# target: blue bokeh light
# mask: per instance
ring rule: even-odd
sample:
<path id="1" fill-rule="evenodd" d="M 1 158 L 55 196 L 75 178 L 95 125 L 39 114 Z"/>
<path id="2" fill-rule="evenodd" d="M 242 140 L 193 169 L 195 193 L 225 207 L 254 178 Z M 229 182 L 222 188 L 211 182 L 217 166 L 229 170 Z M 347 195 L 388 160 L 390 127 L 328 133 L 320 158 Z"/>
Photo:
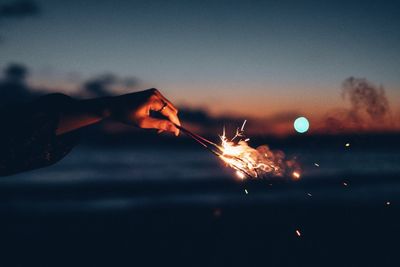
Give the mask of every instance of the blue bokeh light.
<path id="1" fill-rule="evenodd" d="M 308 120 L 304 117 L 298 117 L 294 122 L 294 129 L 299 133 L 304 133 L 308 131 L 310 125 Z"/>

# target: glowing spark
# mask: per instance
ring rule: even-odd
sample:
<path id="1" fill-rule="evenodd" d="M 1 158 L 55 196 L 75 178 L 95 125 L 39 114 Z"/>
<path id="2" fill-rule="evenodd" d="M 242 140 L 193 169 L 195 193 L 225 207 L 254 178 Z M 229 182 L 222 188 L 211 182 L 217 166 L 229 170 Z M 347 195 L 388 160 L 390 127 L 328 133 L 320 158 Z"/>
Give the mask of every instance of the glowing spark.
<path id="1" fill-rule="evenodd" d="M 343 182 L 344 187 L 345 186 L 349 186 L 348 185 L 346 182 Z"/>
<path id="2" fill-rule="evenodd" d="M 283 176 L 288 174 L 292 171 L 291 175 L 298 180 L 300 176 L 298 165 L 294 161 L 286 160 L 283 152 L 270 150 L 268 146 L 264 145 L 257 148 L 253 148 L 248 145 L 249 138 L 245 138 L 244 129 L 247 121 L 245 120 L 241 127 L 237 129 L 233 138 L 228 139 L 225 132 L 225 126 L 223 129 L 222 135 L 220 137 L 221 145 L 217 145 L 220 151 L 219 158 L 225 162 L 229 166 L 236 170 L 236 174 L 240 179 L 249 178 L 261 178 L 269 176 Z"/>
<path id="3" fill-rule="evenodd" d="M 248 120 L 244 120 L 244 121 L 241 128 L 241 132 L 245 131 L 244 130 L 245 125 L 247 121 Z"/>
<path id="4" fill-rule="evenodd" d="M 312 194 L 311 193 L 307 193 L 308 196 L 312 197 Z"/>
<path id="5" fill-rule="evenodd" d="M 241 179 L 248 178 L 262 178 L 270 176 L 283 176 L 294 175 L 297 179 L 300 178 L 299 167 L 295 161 L 285 159 L 285 156 L 283 152 L 270 150 L 267 145 L 263 145 L 256 148 L 253 148 L 248 145 L 249 138 L 245 138 L 244 129 L 246 122 L 246 119 L 240 128 L 237 128 L 236 133 L 233 138 L 229 140 L 226 136 L 225 131 L 225 127 L 223 127 L 223 132 L 220 137 L 221 141 L 220 145 L 210 141 L 178 125 L 174 125 L 219 158 L 236 171 L 236 175 Z"/>
<path id="6" fill-rule="evenodd" d="M 391 203 L 392 202 L 388 201 L 387 200 L 386 205 L 390 205 Z"/>
<path id="7" fill-rule="evenodd" d="M 320 167 L 320 166 L 318 163 L 314 163 L 314 164 L 316 167 Z"/>
<path id="8" fill-rule="evenodd" d="M 301 233 L 298 229 L 295 231 L 298 237 L 302 236 L 301 235 Z"/>
<path id="9" fill-rule="evenodd" d="M 295 171 L 292 173 L 292 174 L 295 179 L 299 179 L 300 177 L 300 173 L 299 173 Z"/>
<path id="10" fill-rule="evenodd" d="M 347 143 L 346 142 L 345 147 L 350 147 L 350 143 Z"/>
<path id="11" fill-rule="evenodd" d="M 246 188 L 245 190 L 244 190 L 247 195 L 248 193 L 247 189 Z"/>
<path id="12" fill-rule="evenodd" d="M 237 176 L 243 180 L 245 178 L 245 174 L 242 172 L 238 170 L 236 172 Z"/>

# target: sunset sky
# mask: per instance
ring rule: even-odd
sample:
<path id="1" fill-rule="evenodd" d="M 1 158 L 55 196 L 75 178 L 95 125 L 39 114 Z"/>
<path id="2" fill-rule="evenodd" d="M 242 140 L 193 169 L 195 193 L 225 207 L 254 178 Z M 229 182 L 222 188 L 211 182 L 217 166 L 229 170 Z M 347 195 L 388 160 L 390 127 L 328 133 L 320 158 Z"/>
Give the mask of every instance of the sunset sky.
<path id="1" fill-rule="evenodd" d="M 158 87 L 176 103 L 196 107 L 204 107 L 216 114 L 228 113 L 263 116 L 294 111 L 310 116 L 315 116 L 332 108 L 344 105 L 340 95 L 341 82 L 349 76 L 363 77 L 378 85 L 384 85 L 392 109 L 396 112 L 400 110 L 400 21 L 398 1 L 188 1 L 50 1 L 35 1 L 39 9 L 39 13 L 24 17 L 0 17 L 0 64 L 2 68 L 11 62 L 22 63 L 31 69 L 31 82 L 41 86 L 60 88 L 72 92 L 84 80 L 102 73 L 114 73 L 122 77 L 131 76 L 139 79 L 141 88 Z M 2 5 L 16 1 L 0 0 Z"/>

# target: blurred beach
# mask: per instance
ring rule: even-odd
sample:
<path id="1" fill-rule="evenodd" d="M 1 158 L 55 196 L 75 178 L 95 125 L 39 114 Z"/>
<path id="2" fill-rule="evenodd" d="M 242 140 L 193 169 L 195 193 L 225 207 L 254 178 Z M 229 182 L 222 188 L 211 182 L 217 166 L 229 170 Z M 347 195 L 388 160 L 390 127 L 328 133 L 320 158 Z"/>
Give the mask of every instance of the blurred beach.
<path id="1" fill-rule="evenodd" d="M 176 266 L 334 266 L 395 266 L 397 241 L 400 236 L 398 231 L 400 194 L 400 152 L 389 146 L 382 149 L 357 147 L 357 143 L 333 148 L 334 144 L 323 147 L 306 149 L 294 146 L 285 150 L 287 157 L 296 157 L 302 166 L 302 178 L 295 181 L 284 178 L 242 181 L 216 157 L 199 147 L 120 147 L 79 146 L 61 162 L 51 167 L 0 179 L 1 242 L 3 246 L 2 266 L 62 266 Z"/>

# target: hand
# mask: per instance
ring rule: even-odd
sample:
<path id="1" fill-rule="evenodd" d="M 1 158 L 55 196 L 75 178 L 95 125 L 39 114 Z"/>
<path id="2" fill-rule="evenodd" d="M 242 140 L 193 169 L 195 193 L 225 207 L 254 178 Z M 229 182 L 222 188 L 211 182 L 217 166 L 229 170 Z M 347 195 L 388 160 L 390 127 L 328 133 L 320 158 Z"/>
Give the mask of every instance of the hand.
<path id="1" fill-rule="evenodd" d="M 113 119 L 129 125 L 135 125 L 141 128 L 148 128 L 159 129 L 158 133 L 165 131 L 171 132 L 178 136 L 179 134 L 179 130 L 175 125 L 181 125 L 177 114 L 179 110 L 155 88 L 147 90 L 114 97 L 111 99 L 110 116 Z M 166 118 L 163 119 L 152 117 L 150 113 L 152 111 L 159 112 Z"/>

